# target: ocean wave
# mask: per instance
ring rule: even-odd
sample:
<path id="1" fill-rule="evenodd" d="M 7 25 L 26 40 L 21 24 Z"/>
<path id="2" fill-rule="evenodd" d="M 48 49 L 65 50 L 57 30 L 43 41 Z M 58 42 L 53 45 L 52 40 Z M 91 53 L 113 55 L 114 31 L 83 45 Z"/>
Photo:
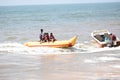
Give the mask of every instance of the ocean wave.
<path id="1" fill-rule="evenodd" d="M 112 65 L 111 67 L 120 69 L 120 65 Z"/>
<path id="2" fill-rule="evenodd" d="M 70 54 L 74 52 L 76 50 L 73 48 L 65 48 L 67 49 L 60 48 L 56 48 L 42 47 L 29 47 L 22 45 L 24 44 L 16 43 L 0 43 L 0 53 L 15 53 L 19 54 L 17 53 L 22 54 L 44 54 L 42 55 L 47 54 Z"/>
<path id="3" fill-rule="evenodd" d="M 113 51 L 111 50 L 115 51 L 113 50 L 117 51 L 115 50 L 120 50 L 120 45 L 119 47 L 115 47 L 109 48 L 110 47 L 99 48 L 95 46 L 89 42 L 86 41 L 82 43 L 77 43 L 74 47 L 78 49 L 81 49 L 89 53 L 92 53 L 106 51 Z"/>
<path id="4" fill-rule="evenodd" d="M 106 51 L 116 50 L 120 50 L 120 47 L 112 48 L 97 48 L 90 45 L 87 45 L 87 46 L 84 44 L 77 43 L 76 45 L 70 48 L 56 48 L 42 47 L 29 47 L 22 45 L 24 44 L 18 43 L 0 43 L 0 53 L 15 53 L 19 54 L 17 53 L 22 54 L 44 54 L 42 55 L 47 54 L 71 54 L 86 53 L 92 53 Z"/>
<path id="5" fill-rule="evenodd" d="M 91 59 L 87 59 L 83 61 L 86 63 L 95 63 L 93 64 L 98 63 L 103 63 L 113 61 L 120 61 L 120 59 L 115 57 L 110 57 L 106 56 L 104 57 L 99 57 Z"/>

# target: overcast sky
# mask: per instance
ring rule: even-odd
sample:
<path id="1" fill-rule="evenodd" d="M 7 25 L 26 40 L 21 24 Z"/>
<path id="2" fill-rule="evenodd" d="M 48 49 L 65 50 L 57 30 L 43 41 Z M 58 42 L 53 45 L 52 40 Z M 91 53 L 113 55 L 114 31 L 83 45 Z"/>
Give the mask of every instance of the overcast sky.
<path id="1" fill-rule="evenodd" d="M 30 5 L 34 4 L 32 5 L 38 4 L 36 5 L 41 4 L 60 4 L 73 3 L 90 3 L 103 2 L 120 2 L 120 0 L 0 0 L 0 5 Z"/>

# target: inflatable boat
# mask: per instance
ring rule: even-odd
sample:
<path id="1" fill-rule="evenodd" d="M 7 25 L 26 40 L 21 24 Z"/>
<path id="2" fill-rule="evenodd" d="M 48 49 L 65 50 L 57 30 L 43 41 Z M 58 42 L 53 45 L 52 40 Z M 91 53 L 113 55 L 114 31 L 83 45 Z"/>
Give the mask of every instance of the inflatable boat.
<path id="1" fill-rule="evenodd" d="M 61 48 L 66 48 L 74 46 L 75 42 L 76 44 L 77 36 L 74 36 L 74 37 L 68 40 L 63 40 L 51 42 L 41 42 L 37 41 L 29 42 L 24 43 L 25 46 L 32 47 L 48 47 Z"/>

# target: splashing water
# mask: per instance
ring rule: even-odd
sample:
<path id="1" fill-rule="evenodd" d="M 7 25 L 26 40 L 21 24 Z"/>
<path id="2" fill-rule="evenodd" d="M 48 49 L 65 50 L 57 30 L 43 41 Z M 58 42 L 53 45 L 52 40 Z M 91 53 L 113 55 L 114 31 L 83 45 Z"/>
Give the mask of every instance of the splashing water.
<path id="1" fill-rule="evenodd" d="M 93 46 L 84 44 L 77 43 L 76 45 L 70 48 L 56 48 L 42 47 L 27 47 L 22 44 L 18 43 L 0 43 L 0 53 L 10 53 L 25 54 L 44 54 L 42 55 L 47 54 L 66 54 L 81 53 L 87 53 L 100 52 L 105 51 L 116 50 L 120 50 L 120 47 L 112 48 L 107 48 L 109 47 L 103 48 L 97 48 Z"/>

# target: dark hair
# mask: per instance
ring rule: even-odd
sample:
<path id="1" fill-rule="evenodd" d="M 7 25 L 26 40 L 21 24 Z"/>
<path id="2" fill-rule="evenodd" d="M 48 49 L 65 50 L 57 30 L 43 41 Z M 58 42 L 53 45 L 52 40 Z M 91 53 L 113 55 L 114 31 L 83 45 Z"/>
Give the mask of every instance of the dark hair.
<path id="1" fill-rule="evenodd" d="M 41 32 L 43 32 L 43 29 L 40 29 Z"/>

